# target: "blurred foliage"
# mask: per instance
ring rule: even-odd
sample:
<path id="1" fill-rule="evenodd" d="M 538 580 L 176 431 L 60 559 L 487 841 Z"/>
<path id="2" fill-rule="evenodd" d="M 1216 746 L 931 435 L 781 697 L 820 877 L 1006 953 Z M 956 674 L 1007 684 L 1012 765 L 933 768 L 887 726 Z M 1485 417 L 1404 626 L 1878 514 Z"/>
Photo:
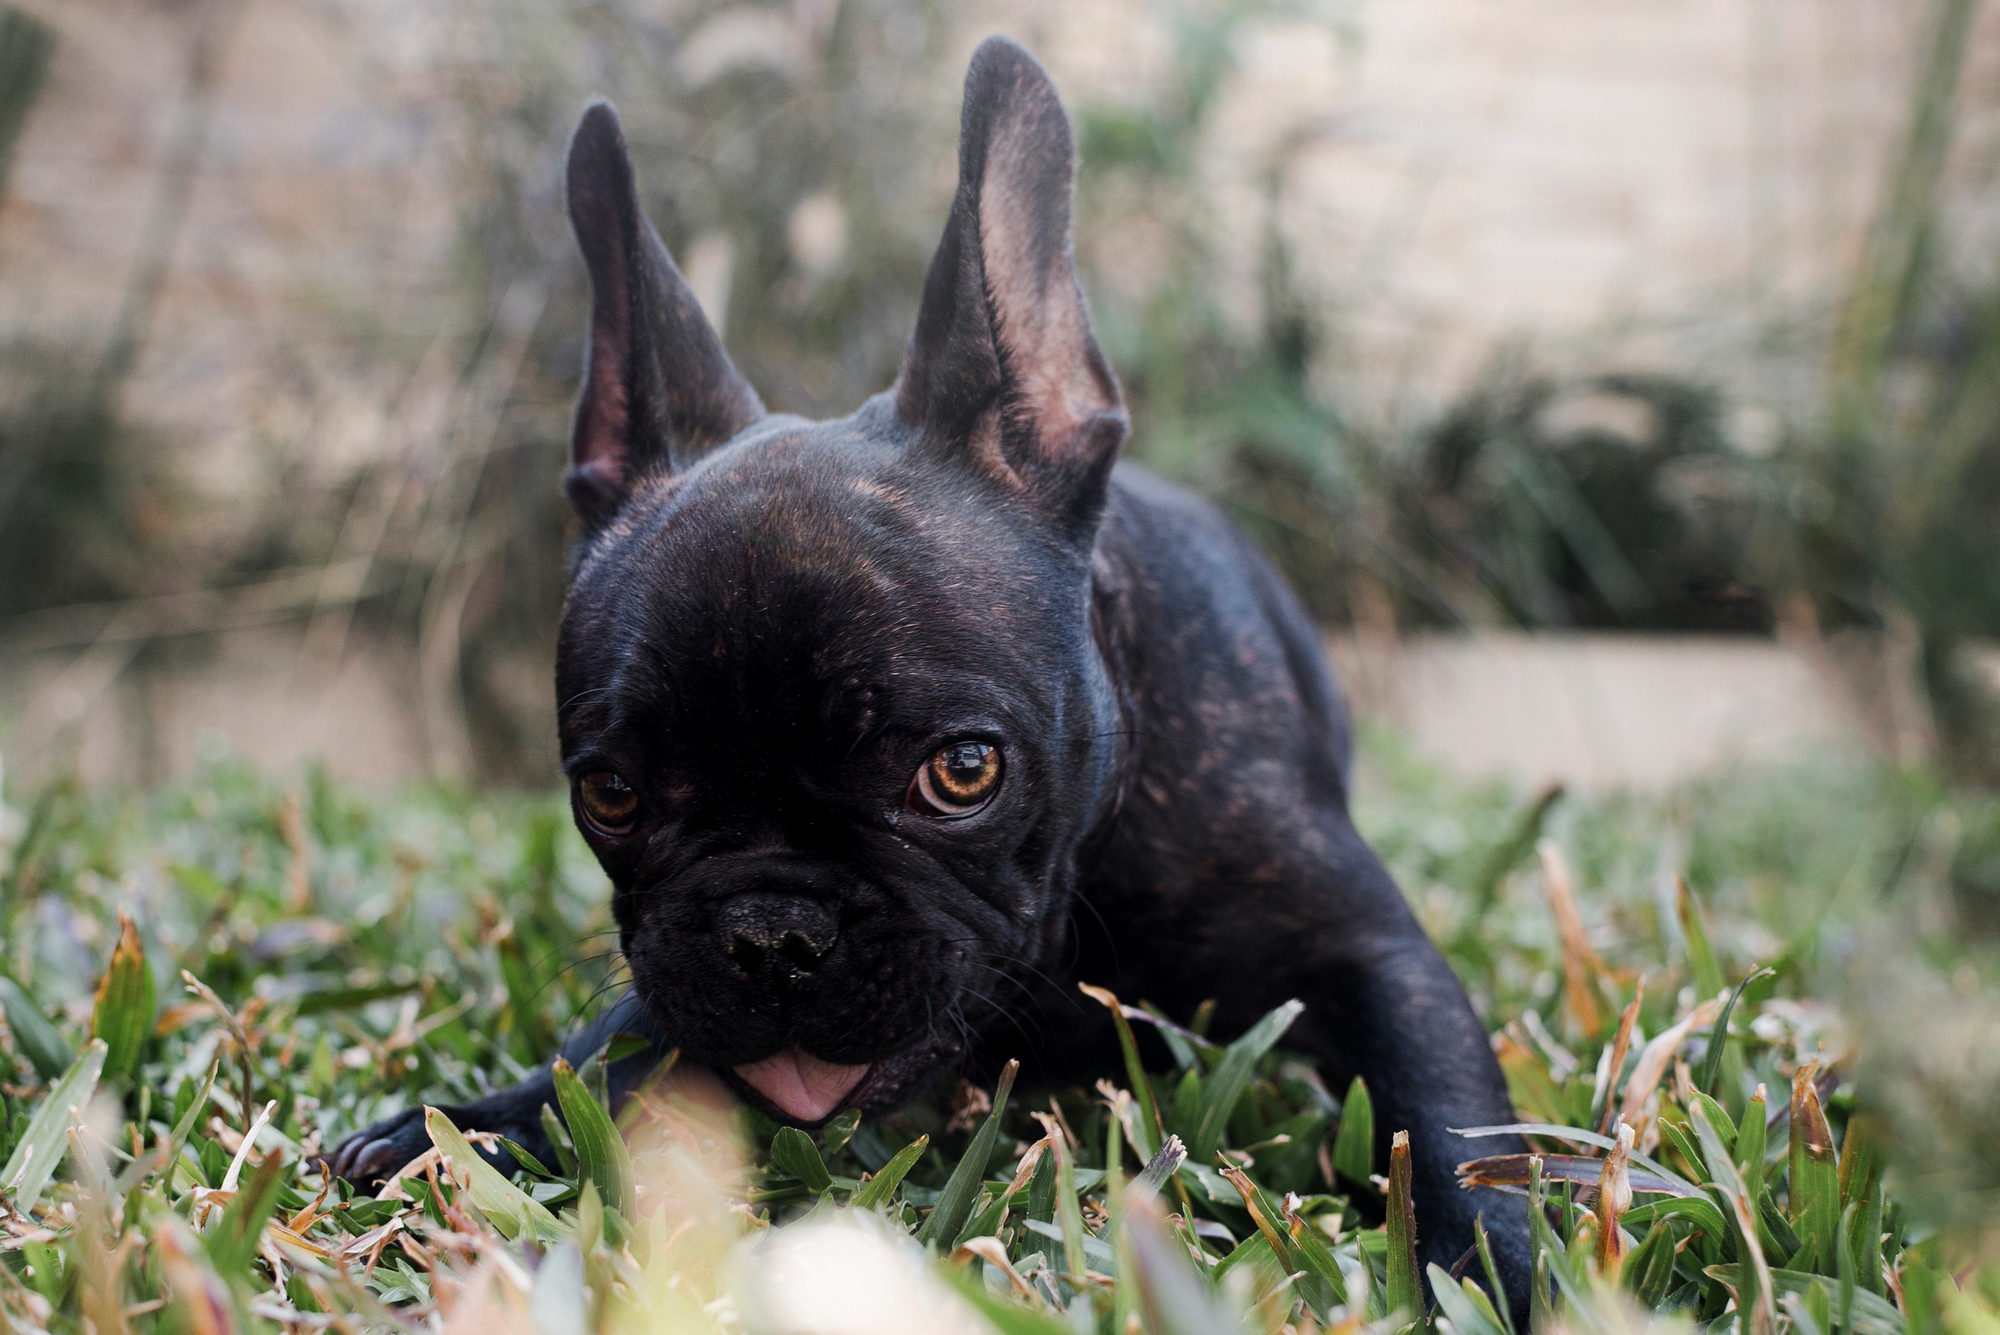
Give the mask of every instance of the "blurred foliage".
<path id="1" fill-rule="evenodd" d="M 440 786 L 362 793 L 309 773 L 284 783 L 216 764 L 190 783 L 143 798 L 59 787 L 0 812 L 0 1311 L 18 1331 L 315 1328 L 337 1313 L 341 1329 L 688 1330 L 1315 1331 L 1505 1335 L 1507 1318 L 1435 1271 L 1436 1307 L 1423 1301 L 1402 1206 L 1406 1171 L 1360 1086 L 1335 1091 L 1281 1045 L 1290 1007 L 1239 1037 L 1127 1005 L 1127 1024 L 1163 1033 L 1174 1068 L 1146 1072 L 1137 1050 L 1097 1088 L 984 1088 L 950 1079 L 897 1115 L 796 1132 L 729 1108 L 693 1072 L 673 1071 L 624 1117 L 625 1155 L 600 1104 L 601 1063 L 561 1077 L 569 1128 L 552 1163 L 485 1162 L 448 1122 L 432 1123 L 437 1153 L 379 1199 L 323 1183 L 315 1156 L 345 1133 L 416 1099 L 456 1102 L 520 1077 L 619 975 L 608 953 L 606 888 L 557 796 L 492 797 Z M 1998 1166 L 1989 1135 L 2000 1093 L 1990 1039 L 2000 1008 L 1993 937 L 1969 928 L 1949 888 L 1982 811 L 1920 779 L 1853 760 L 1721 777 L 1657 800 L 1542 798 L 1445 780 L 1378 736 L 1367 743 L 1359 818 L 1474 991 L 1524 1119 L 1568 1128 L 1537 1133 L 1540 1185 L 1524 1161 L 1484 1159 L 1470 1173 L 1540 1191 L 1547 1223 L 1535 1330 L 1624 1331 L 1642 1319 L 1811 1335 L 1976 1335 L 1994 1319 Z"/>
<path id="2" fill-rule="evenodd" d="M 4 197 L 15 148 L 29 113 L 43 85 L 54 46 L 54 35 L 47 25 L 14 5 L 0 6 L 0 197 Z"/>
<path id="3" fill-rule="evenodd" d="M 1142 86 L 1072 101 L 1079 129 L 1078 246 L 1100 333 L 1134 410 L 1133 456 L 1217 498 L 1271 553 L 1328 624 L 1769 632 L 1776 624 L 1909 637 L 1937 739 L 1955 776 L 1987 782 L 2000 755 L 1992 686 L 1971 669 L 1965 646 L 2000 635 L 2000 291 L 1944 224 L 1946 161 L 1959 122 L 1972 0 L 1933 0 L 1907 129 L 1884 168 L 1883 202 L 1838 318 L 1821 322 L 1821 408 L 1751 434 L 1721 390 L 1681 377 L 1602 366 L 1555 374 L 1524 349 L 1502 349 L 1458 401 L 1390 423 L 1364 416 L 1369 388 L 1343 383 L 1340 314 L 1301 280 L 1289 210 L 1304 155 L 1342 128 L 1303 122 L 1217 187 L 1217 127 L 1245 34 L 1270 21 L 1322 25 L 1347 44 L 1366 39 L 1364 15 L 1337 0 L 1178 0 L 1154 13 L 1167 39 Z M 647 206 L 771 407 L 817 415 L 845 412 L 894 377 L 952 185 L 961 19 L 932 0 L 811 0 L 787 7 L 695 0 L 664 13 L 634 0 L 500 1 L 461 13 L 432 134 L 448 146 L 458 245 L 436 328 L 378 330 L 392 445 L 333 485 L 279 476 L 269 510 L 227 526 L 178 506 L 168 469 L 138 470 L 144 404 L 108 411 L 72 390 L 82 366 L 130 365 L 131 348 L 11 362 L 0 414 L 0 612 L 328 570 L 318 595 L 298 602 L 314 654 L 339 654 L 355 629 L 406 646 L 435 769 L 517 781 L 545 774 L 550 743 L 544 673 L 565 581 L 567 515 L 557 493 L 587 299 L 562 212 L 559 163 L 579 106 L 602 93 L 622 107 Z M 199 128 L 201 60 L 195 52 L 184 120 Z M 204 621 L 159 632 L 197 637 Z"/>
<path id="4" fill-rule="evenodd" d="M 122 417 L 110 401 L 92 359 L 74 347 L 15 343 L 0 354 L 0 530 L 0 616 L 62 605 L 115 600 L 152 587 L 153 564 L 170 543 L 172 485 L 155 463 L 162 433 Z"/>

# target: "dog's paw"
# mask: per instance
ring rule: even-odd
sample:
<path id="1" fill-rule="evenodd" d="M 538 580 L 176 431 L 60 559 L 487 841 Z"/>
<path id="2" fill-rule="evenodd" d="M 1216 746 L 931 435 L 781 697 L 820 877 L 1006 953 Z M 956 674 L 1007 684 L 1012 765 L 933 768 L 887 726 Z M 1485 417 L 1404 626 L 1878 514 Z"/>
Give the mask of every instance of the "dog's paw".
<path id="1" fill-rule="evenodd" d="M 328 1165 L 335 1175 L 359 1187 L 374 1187 L 432 1147 L 425 1121 L 425 1109 L 420 1106 L 404 1111 L 345 1137 L 334 1150 Z M 457 1110 L 447 1110 L 451 1117 Z"/>

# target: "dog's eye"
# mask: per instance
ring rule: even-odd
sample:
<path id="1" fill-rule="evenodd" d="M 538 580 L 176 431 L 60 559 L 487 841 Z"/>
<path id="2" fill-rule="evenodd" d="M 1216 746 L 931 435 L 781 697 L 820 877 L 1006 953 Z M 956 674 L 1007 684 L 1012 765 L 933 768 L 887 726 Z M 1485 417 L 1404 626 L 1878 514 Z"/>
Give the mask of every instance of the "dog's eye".
<path id="1" fill-rule="evenodd" d="M 982 808 L 999 788 L 1003 767 L 1001 752 L 996 747 L 980 741 L 966 740 L 951 742 L 934 753 L 917 772 L 906 795 L 906 806 L 921 814 L 946 818 L 968 816 Z"/>
<path id="2" fill-rule="evenodd" d="M 600 834 L 614 836 L 625 834 L 632 829 L 638 806 L 638 795 L 622 777 L 611 771 L 594 771 L 583 774 L 577 785 L 579 805 L 587 823 Z"/>

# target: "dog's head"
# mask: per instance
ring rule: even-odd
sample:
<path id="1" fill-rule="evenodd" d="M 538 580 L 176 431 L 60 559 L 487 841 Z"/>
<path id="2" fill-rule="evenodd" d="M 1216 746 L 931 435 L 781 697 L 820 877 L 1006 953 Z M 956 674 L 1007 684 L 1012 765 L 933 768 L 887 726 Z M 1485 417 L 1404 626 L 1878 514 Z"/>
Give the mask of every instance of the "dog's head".
<path id="1" fill-rule="evenodd" d="M 1004 997 L 1015 966 L 1034 969 L 1065 931 L 1076 848 L 1112 798 L 1119 746 L 1118 705 L 1091 633 L 1091 548 L 1125 421 L 1117 386 L 1093 339 L 1071 255 L 1071 130 L 1047 74 L 1017 45 L 994 38 L 976 53 L 966 86 L 957 192 L 898 382 L 847 419 L 820 423 L 767 412 L 736 371 L 639 205 L 622 131 L 609 105 L 592 105 L 575 134 L 568 166 L 569 212 L 591 274 L 593 309 L 567 489 L 584 525 L 558 653 L 559 724 L 577 822 L 615 884 L 614 908 L 636 988 L 669 1038 L 800 1122 L 895 1101 L 961 1051 L 964 1031 Z"/>

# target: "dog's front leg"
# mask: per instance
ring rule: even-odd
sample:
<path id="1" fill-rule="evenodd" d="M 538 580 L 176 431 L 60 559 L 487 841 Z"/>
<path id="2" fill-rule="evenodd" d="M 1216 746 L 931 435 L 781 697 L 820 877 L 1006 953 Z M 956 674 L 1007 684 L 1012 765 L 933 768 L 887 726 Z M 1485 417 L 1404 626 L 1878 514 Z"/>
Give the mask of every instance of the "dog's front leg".
<path id="1" fill-rule="evenodd" d="M 1342 1080 L 1358 1074 L 1368 1085 L 1374 1109 L 1377 1167 L 1386 1164 L 1390 1140 L 1397 1131 L 1409 1132 L 1420 1262 L 1452 1270 L 1474 1245 L 1474 1219 L 1482 1214 L 1510 1304 L 1525 1318 L 1530 1280 L 1526 1208 L 1523 1199 L 1489 1189 L 1460 1190 L 1455 1166 L 1466 1159 L 1526 1149 L 1516 1136 L 1468 1140 L 1451 1129 L 1515 1121 L 1506 1085 L 1484 1029 L 1451 968 L 1418 923 L 1385 869 L 1350 826 L 1337 841 L 1339 892 L 1321 901 L 1331 912 L 1314 913 L 1297 939 L 1299 968 L 1284 971 L 1307 1008 L 1287 1041 L 1314 1053 Z M 1467 1274 L 1484 1285 L 1483 1270 L 1475 1259 Z"/>
<path id="2" fill-rule="evenodd" d="M 613 1007 L 565 1041 L 559 1057 L 580 1066 L 617 1036 L 630 1034 L 647 1040 L 648 1047 L 612 1062 L 606 1074 L 614 1113 L 658 1066 L 668 1051 L 635 991 L 628 990 Z M 550 1061 L 527 1081 L 466 1104 L 439 1108 L 461 1130 L 491 1132 L 516 1142 L 545 1164 L 553 1161 L 554 1149 L 543 1129 L 541 1111 L 544 1106 L 559 1110 Z M 422 1105 L 404 1111 L 342 1139 L 329 1161 L 334 1174 L 358 1185 L 371 1185 L 384 1179 L 431 1147 Z M 514 1169 L 513 1158 L 502 1149 L 485 1156 L 504 1172 Z"/>

